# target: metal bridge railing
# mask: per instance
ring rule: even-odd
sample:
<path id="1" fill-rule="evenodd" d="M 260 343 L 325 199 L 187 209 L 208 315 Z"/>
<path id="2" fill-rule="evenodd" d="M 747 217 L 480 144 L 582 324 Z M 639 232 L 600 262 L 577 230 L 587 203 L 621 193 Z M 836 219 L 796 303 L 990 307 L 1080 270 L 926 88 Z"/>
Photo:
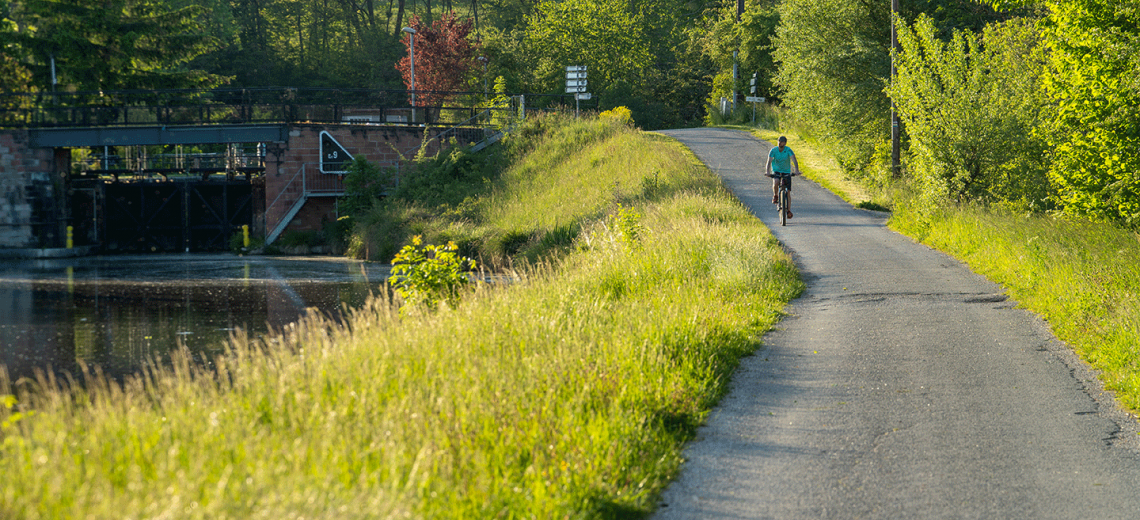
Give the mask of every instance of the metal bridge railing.
<path id="1" fill-rule="evenodd" d="M 0 93 L 0 127 L 59 127 L 293 123 L 297 122 L 453 125 L 465 120 L 479 120 L 475 115 L 488 110 L 509 110 L 509 108 L 488 108 L 484 92 L 415 92 L 441 101 L 435 106 L 418 105 L 414 111 L 408 102 L 410 91 L 391 90 L 267 88 L 263 89 L 218 89 L 206 91 L 186 90 L 50 93 Z M 531 99 L 530 110 L 548 110 L 557 105 L 573 104 L 572 96 L 527 94 Z"/>

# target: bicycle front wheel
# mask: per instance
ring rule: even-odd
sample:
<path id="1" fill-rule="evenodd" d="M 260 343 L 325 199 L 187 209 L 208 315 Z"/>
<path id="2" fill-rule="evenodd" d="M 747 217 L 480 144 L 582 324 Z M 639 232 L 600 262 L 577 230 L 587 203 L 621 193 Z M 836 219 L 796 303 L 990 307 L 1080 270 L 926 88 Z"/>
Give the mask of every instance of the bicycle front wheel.
<path id="1" fill-rule="evenodd" d="M 787 200 L 787 189 L 781 189 L 779 193 L 779 213 L 781 226 L 786 226 L 788 209 Z"/>

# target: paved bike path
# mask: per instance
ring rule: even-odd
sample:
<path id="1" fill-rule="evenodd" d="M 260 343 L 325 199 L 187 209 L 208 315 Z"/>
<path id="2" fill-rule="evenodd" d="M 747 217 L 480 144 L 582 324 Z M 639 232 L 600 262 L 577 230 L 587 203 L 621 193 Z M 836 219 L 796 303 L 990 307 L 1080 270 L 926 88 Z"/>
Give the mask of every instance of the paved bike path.
<path id="1" fill-rule="evenodd" d="M 885 214 L 855 209 L 811 181 L 796 177 L 792 194 L 794 218 L 781 228 L 771 198 L 771 180 L 759 177 L 769 146 L 745 133 L 721 129 L 661 131 L 685 144 L 767 225 L 792 254 L 808 285 L 804 294 L 787 308 L 788 316 L 764 338 L 763 349 L 745 359 L 733 378 L 730 394 L 717 406 L 686 451 L 681 476 L 664 494 L 656 519 L 821 518 L 1140 518 L 1140 462 L 1136 421 L 1119 409 L 1067 347 L 1056 340 L 1043 322 L 1005 297 L 1002 288 L 969 271 L 962 263 L 885 228 Z"/>

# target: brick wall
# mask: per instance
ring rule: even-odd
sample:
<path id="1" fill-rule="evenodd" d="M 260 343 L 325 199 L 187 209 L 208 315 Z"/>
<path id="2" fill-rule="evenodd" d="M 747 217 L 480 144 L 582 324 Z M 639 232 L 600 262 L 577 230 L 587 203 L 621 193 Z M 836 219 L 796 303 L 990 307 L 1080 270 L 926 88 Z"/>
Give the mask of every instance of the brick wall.
<path id="1" fill-rule="evenodd" d="M 266 212 L 264 234 L 271 232 L 302 194 L 300 176 L 305 175 L 305 181 L 310 187 L 324 185 L 341 189 L 340 175 L 320 173 L 320 151 L 321 133 L 326 132 L 353 157 L 363 157 L 383 167 L 395 166 L 404 157 L 413 158 L 424 139 L 424 128 L 418 127 L 354 125 L 291 125 L 288 142 L 271 144 L 267 148 L 265 179 Z M 289 225 L 288 230 L 319 230 L 322 222 L 336 219 L 334 199 L 310 199 Z M 451 132 L 444 140 L 443 146 L 450 144 L 450 136 L 455 135 L 457 143 L 472 143 L 483 139 L 483 129 L 471 128 Z M 426 154 L 431 155 L 439 152 L 441 144 L 438 139 L 432 139 L 426 147 Z M 430 128 L 430 136 L 438 135 L 442 128 Z"/>
<path id="2" fill-rule="evenodd" d="M 63 243 L 58 228 L 59 205 L 56 200 L 57 194 L 55 150 L 48 148 L 29 148 L 29 136 L 26 130 L 0 130 L 0 248 L 55 247 Z"/>

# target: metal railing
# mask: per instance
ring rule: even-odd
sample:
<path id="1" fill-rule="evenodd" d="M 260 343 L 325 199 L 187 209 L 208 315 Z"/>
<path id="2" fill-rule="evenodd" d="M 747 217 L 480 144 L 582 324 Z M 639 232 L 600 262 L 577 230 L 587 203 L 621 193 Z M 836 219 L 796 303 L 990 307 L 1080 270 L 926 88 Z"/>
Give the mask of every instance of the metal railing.
<path id="1" fill-rule="evenodd" d="M 296 122 L 453 125 L 465 120 L 477 120 L 480 112 L 510 109 L 489 108 L 484 93 L 415 91 L 422 96 L 428 94 L 441 101 L 433 106 L 418 105 L 414 111 L 408 101 L 411 91 L 394 90 L 293 88 L 265 88 L 255 89 L 176 90 L 54 93 L 0 93 L 0 127 L 74 127 L 107 126 L 288 123 Z M 573 97 L 528 94 L 531 99 L 529 110 L 551 110 L 553 106 L 565 103 Z"/>
<path id="2" fill-rule="evenodd" d="M 290 180 L 286 182 L 272 202 L 267 205 L 265 211 L 267 235 L 265 243 L 271 243 L 276 240 L 310 197 L 335 197 L 344 195 L 344 174 L 322 173 L 317 163 L 304 163 Z"/>

